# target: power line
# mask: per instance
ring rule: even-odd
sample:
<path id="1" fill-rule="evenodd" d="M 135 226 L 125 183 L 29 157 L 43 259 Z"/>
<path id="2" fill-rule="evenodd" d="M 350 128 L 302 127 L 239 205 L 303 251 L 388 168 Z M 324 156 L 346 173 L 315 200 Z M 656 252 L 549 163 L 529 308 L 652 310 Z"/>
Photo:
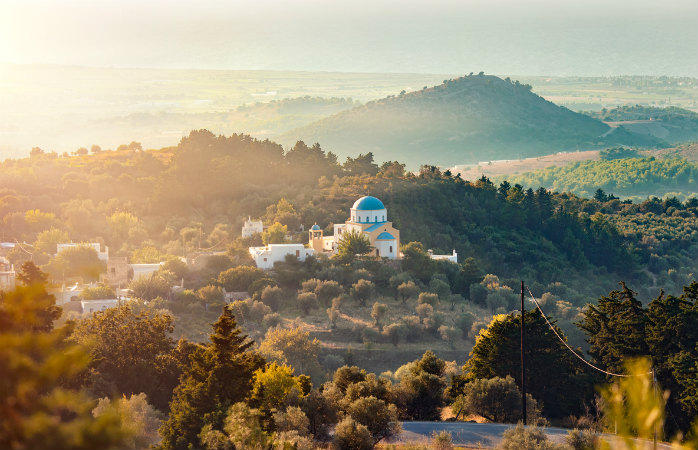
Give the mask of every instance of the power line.
<path id="1" fill-rule="evenodd" d="M 544 319 L 550 328 L 553 332 L 566 348 L 580 360 L 590 367 L 600 372 L 610 376 L 620 377 L 624 377 L 641 376 L 652 374 L 652 372 L 645 374 L 636 375 L 618 374 L 606 371 L 596 366 L 589 362 L 576 352 L 559 334 L 555 328 L 548 319 L 535 297 L 533 295 L 528 287 L 526 287 L 533 301 L 542 315 Z"/>

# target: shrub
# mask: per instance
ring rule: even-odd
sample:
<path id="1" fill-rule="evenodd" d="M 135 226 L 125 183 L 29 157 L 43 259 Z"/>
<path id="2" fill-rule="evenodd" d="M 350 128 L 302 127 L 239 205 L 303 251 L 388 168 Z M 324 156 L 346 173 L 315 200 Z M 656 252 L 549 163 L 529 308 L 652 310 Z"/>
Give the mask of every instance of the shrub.
<path id="1" fill-rule="evenodd" d="M 406 329 L 405 324 L 393 323 L 383 328 L 383 335 L 387 337 L 391 343 L 395 346 L 405 337 L 406 333 Z"/>
<path id="2" fill-rule="evenodd" d="M 443 325 L 438 328 L 438 331 L 442 339 L 446 342 L 452 347 L 453 347 L 459 333 L 460 332 L 453 327 L 451 327 Z"/>
<path id="3" fill-rule="evenodd" d="M 376 302 L 373 306 L 371 316 L 374 320 L 374 324 L 380 329 L 382 328 L 382 320 L 386 314 L 388 309 L 386 304 Z"/>
<path id="4" fill-rule="evenodd" d="M 405 333 L 405 337 L 408 341 L 412 341 L 418 339 L 422 334 L 421 322 L 418 316 L 405 316 L 401 318 L 401 321 L 404 325 Z"/>
<path id="5" fill-rule="evenodd" d="M 582 430 L 574 429 L 569 432 L 566 438 L 566 441 L 569 447 L 573 450 L 593 450 L 597 448 L 599 443 L 599 439 L 597 435 L 590 430 Z"/>
<path id="6" fill-rule="evenodd" d="M 271 313 L 264 315 L 264 316 L 262 320 L 262 326 L 267 329 L 269 328 L 273 328 L 281 324 L 282 320 L 281 316 L 277 313 Z"/>
<path id="7" fill-rule="evenodd" d="M 248 299 L 247 301 L 249 304 L 249 316 L 251 321 L 260 325 L 266 315 L 271 313 L 272 311 L 270 307 L 259 301 Z"/>
<path id="8" fill-rule="evenodd" d="M 428 304 L 434 307 L 436 306 L 439 300 L 439 298 L 437 294 L 427 292 L 423 292 L 419 294 L 418 300 L 418 304 Z"/>
<path id="9" fill-rule="evenodd" d="M 463 395 L 458 397 L 452 406 L 452 410 L 457 413 L 461 411 L 471 414 L 477 414 L 492 422 L 499 423 L 513 423 L 521 417 L 521 394 L 513 378 L 509 376 L 505 378 L 497 377 L 489 379 L 477 379 L 465 385 L 463 389 Z M 540 412 L 534 399 L 529 393 L 527 397 L 527 415 L 534 424 L 540 417 Z"/>
<path id="10" fill-rule="evenodd" d="M 358 301 L 360 306 L 365 306 L 367 301 L 375 292 L 375 288 L 374 284 L 370 281 L 365 279 L 360 279 L 354 284 L 352 286 L 351 292 L 353 297 Z"/>
<path id="11" fill-rule="evenodd" d="M 560 446 L 549 440 L 541 428 L 533 426 L 525 427 L 519 422 L 516 427 L 505 431 L 503 434 L 503 438 L 501 446 L 501 450 L 564 450 L 564 446 Z"/>
<path id="12" fill-rule="evenodd" d="M 266 286 L 261 293 L 261 301 L 268 306 L 274 311 L 278 310 L 283 298 L 283 293 L 282 289 L 277 286 Z"/>
<path id="13" fill-rule="evenodd" d="M 442 313 L 435 313 L 430 316 L 426 317 L 423 321 L 424 326 L 425 330 L 430 331 L 428 332 L 436 333 L 438 329 L 443 323 L 446 319 Z"/>
<path id="14" fill-rule="evenodd" d="M 433 432 L 432 436 L 431 447 L 432 450 L 454 450 L 452 436 L 450 432 L 444 430 L 440 432 Z"/>
<path id="15" fill-rule="evenodd" d="M 455 326 L 461 331 L 463 339 L 467 339 L 468 335 L 469 334 L 476 319 L 475 315 L 471 312 L 467 312 L 460 315 L 456 318 L 455 322 Z"/>
<path id="16" fill-rule="evenodd" d="M 402 298 L 403 304 L 407 299 L 412 298 L 418 295 L 419 289 L 414 282 L 408 281 L 400 284 L 397 288 L 397 294 Z"/>
<path id="17" fill-rule="evenodd" d="M 310 310 L 317 306 L 317 295 L 313 292 L 303 292 L 298 294 L 297 301 L 298 306 L 301 311 L 303 315 L 309 314 Z"/>
<path id="18" fill-rule="evenodd" d="M 421 303 L 416 306 L 416 312 L 419 317 L 422 321 L 433 314 L 434 309 L 432 305 L 427 303 Z"/>
<path id="19" fill-rule="evenodd" d="M 337 281 L 331 280 L 326 281 L 322 281 L 318 282 L 315 291 L 319 301 L 326 307 L 332 299 L 335 298 L 343 293 L 343 289 Z"/>
<path id="20" fill-rule="evenodd" d="M 335 450 L 373 450 L 373 439 L 367 427 L 357 422 L 350 417 L 346 417 L 336 425 L 333 445 Z"/>

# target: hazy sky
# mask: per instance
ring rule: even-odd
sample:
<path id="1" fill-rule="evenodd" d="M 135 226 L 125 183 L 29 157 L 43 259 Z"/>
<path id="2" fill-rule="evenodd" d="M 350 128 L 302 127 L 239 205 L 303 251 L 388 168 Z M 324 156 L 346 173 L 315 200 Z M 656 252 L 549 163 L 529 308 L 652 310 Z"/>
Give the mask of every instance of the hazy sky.
<path id="1" fill-rule="evenodd" d="M 483 70 L 487 73 L 529 75 L 598 75 L 631 74 L 698 76 L 698 0 L 492 0 L 428 1 L 296 0 L 292 1 L 170 0 L 1 0 L 0 5 L 0 62 L 65 64 L 99 66 L 222 69 L 268 69 L 322 71 L 458 73 Z"/>

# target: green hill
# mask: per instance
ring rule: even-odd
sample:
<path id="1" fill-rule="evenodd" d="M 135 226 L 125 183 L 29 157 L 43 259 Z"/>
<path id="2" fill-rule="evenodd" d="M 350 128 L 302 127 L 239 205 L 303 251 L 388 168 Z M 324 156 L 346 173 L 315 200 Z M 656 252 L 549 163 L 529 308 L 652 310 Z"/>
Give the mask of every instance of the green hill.
<path id="1" fill-rule="evenodd" d="M 586 197 L 592 197 L 598 188 L 623 198 L 635 196 L 641 197 L 669 195 L 684 198 L 695 195 L 695 187 L 698 180 L 698 166 L 683 159 L 658 159 L 650 157 L 648 158 L 633 158 L 593 161 L 576 162 L 563 167 L 551 167 L 527 173 L 504 176 L 499 179 L 535 188 L 541 186 L 559 192 L 569 192 Z"/>
<path id="2" fill-rule="evenodd" d="M 604 109 L 600 111 L 586 113 L 590 116 L 608 123 L 612 126 L 621 126 L 630 132 L 649 137 L 653 137 L 671 143 L 677 143 L 698 140 L 698 116 L 696 112 L 676 107 L 661 108 L 638 105 L 632 106 L 627 105 L 608 110 Z"/>
<path id="3" fill-rule="evenodd" d="M 556 151 L 597 147 L 612 144 L 648 146 L 662 145 L 657 139 L 631 133 L 621 128 L 613 130 L 605 123 L 556 105 L 531 92 L 530 86 L 492 76 L 478 74 L 445 81 L 441 85 L 385 98 L 332 116 L 282 135 L 278 139 L 287 145 L 299 140 L 310 142 L 322 142 L 324 146 L 341 156 L 372 150 L 378 160 L 400 160 L 412 167 L 425 163 L 444 165 L 462 164 L 486 160 L 507 159 L 542 155 Z"/>

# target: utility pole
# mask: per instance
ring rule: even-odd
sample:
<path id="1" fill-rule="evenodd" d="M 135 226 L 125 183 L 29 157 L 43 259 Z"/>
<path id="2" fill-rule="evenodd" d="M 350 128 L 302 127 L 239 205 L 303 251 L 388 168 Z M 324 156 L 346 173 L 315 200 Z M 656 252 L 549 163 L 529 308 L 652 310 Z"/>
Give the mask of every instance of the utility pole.
<path id="1" fill-rule="evenodd" d="M 654 366 L 652 368 L 652 372 L 654 392 L 655 401 L 657 401 L 658 396 L 657 395 L 657 385 L 656 372 Z M 657 450 L 657 441 L 658 435 L 657 429 L 657 425 L 655 422 L 654 428 L 653 449 L 653 450 Z"/>
<path id="2" fill-rule="evenodd" d="M 525 321 L 524 291 L 524 282 L 522 279 L 521 284 L 521 388 L 522 414 L 523 424 L 527 425 L 526 397 L 525 372 L 525 361 L 524 357 L 525 343 L 524 339 Z"/>

